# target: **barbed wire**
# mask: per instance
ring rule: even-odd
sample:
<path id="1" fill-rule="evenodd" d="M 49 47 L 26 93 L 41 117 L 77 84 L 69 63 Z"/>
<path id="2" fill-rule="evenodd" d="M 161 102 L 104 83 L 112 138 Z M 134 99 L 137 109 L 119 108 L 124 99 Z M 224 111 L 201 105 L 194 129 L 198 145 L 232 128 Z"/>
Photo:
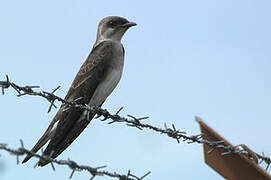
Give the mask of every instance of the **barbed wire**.
<path id="1" fill-rule="evenodd" d="M 48 110 L 49 113 L 52 107 L 56 107 L 54 103 L 56 100 L 69 106 L 67 108 L 73 107 L 81 108 L 86 110 L 89 112 L 98 114 L 96 118 L 102 117 L 103 119 L 101 121 L 109 120 L 108 124 L 111 124 L 119 122 L 126 123 L 127 126 L 134 127 L 140 130 L 149 129 L 159 133 L 164 134 L 171 138 L 175 139 L 179 144 L 181 140 L 189 144 L 192 143 L 204 144 L 210 147 L 212 149 L 208 152 L 211 153 L 216 149 L 221 149 L 227 151 L 221 154 L 223 155 L 234 154 L 238 154 L 243 155 L 247 157 L 253 161 L 253 156 L 246 150 L 240 145 L 234 146 L 228 146 L 224 145 L 224 141 L 209 141 L 203 138 L 202 134 L 189 136 L 186 132 L 181 131 L 175 127 L 174 123 L 169 128 L 165 122 L 163 129 L 149 124 L 141 123 L 141 121 L 150 118 L 148 117 L 143 117 L 137 118 L 131 115 L 127 115 L 127 117 L 122 117 L 118 115 L 123 108 L 123 107 L 119 109 L 115 114 L 111 113 L 106 110 L 99 107 L 79 104 L 77 102 L 80 98 L 70 101 L 61 98 L 53 94 L 59 89 L 59 86 L 54 90 L 51 93 L 44 91 L 37 92 L 32 89 L 40 86 L 19 86 L 11 81 L 10 83 L 8 76 L 6 76 L 6 81 L 0 81 L 0 85 L 2 88 L 2 93 L 4 96 L 4 89 L 11 87 L 16 90 L 18 94 L 17 96 L 30 95 L 38 96 L 42 97 L 46 99 L 51 103 Z M 264 153 L 260 154 L 258 153 L 254 153 L 260 161 L 259 163 L 266 163 L 266 169 L 267 171 L 271 163 L 271 158 L 264 155 Z"/>
<path id="2" fill-rule="evenodd" d="M 83 171 L 83 170 L 88 172 L 92 175 L 90 179 L 92 180 L 97 176 L 107 176 L 113 178 L 117 178 L 120 180 L 143 180 L 146 176 L 150 174 L 150 172 L 147 173 L 141 177 L 137 177 L 137 176 L 132 174 L 129 169 L 128 174 L 122 175 L 121 174 L 114 172 L 114 173 L 107 171 L 103 171 L 99 169 L 101 169 L 106 167 L 107 166 L 102 166 L 94 168 L 86 165 L 80 165 L 76 163 L 76 162 L 69 159 L 67 160 L 61 160 L 53 159 L 48 156 L 40 155 L 29 150 L 25 148 L 24 149 L 24 144 L 22 140 L 20 140 L 21 147 L 17 149 L 14 149 L 8 148 L 7 144 L 1 143 L 0 144 L 0 150 L 3 150 L 10 153 L 12 155 L 16 156 L 16 161 L 18 165 L 19 163 L 19 156 L 28 155 L 32 155 L 32 156 L 44 161 L 49 162 L 50 162 L 52 168 L 55 172 L 55 169 L 54 164 L 63 165 L 65 165 L 69 167 L 72 171 L 69 177 L 70 178 L 72 178 L 76 170 L 77 171 Z M 36 167 L 38 163 L 35 163 L 37 164 L 33 167 Z"/>

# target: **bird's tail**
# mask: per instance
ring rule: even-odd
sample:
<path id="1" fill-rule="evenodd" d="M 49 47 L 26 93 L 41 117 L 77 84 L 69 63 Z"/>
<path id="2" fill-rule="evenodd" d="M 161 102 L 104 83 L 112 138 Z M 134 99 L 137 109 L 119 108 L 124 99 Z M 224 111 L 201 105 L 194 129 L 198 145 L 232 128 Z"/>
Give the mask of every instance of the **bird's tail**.
<path id="1" fill-rule="evenodd" d="M 54 127 L 54 123 L 51 123 L 45 132 L 35 145 L 31 150 L 31 152 L 35 153 L 40 149 L 41 149 L 42 146 L 47 143 L 49 139 L 52 139 L 50 138 L 54 135 L 56 128 L 52 128 Z M 23 163 L 27 162 L 33 155 L 29 154 L 28 154 L 22 162 Z"/>

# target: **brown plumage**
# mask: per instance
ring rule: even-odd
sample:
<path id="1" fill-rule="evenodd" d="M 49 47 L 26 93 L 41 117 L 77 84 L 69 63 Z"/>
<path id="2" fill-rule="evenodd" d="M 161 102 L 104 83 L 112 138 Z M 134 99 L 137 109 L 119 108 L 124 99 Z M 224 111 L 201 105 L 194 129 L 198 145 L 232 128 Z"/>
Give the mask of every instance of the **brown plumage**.
<path id="1" fill-rule="evenodd" d="M 100 22 L 98 31 L 97 40 L 90 54 L 85 62 L 81 67 L 74 80 L 65 98 L 67 100 L 73 100 L 81 98 L 77 103 L 101 106 L 105 100 L 110 94 L 119 82 L 122 73 L 124 56 L 124 50 L 122 45 L 120 42 L 121 38 L 128 28 L 137 24 L 128 21 L 123 18 L 114 16 L 112 17 L 107 17 Z M 50 140 L 50 141 L 43 154 L 52 157 L 50 158 L 55 158 L 65 150 L 80 134 L 86 127 L 96 114 L 89 114 L 89 118 L 87 121 L 87 112 L 79 108 L 72 107 L 67 110 L 67 105 L 62 105 L 44 134 L 33 148 L 32 151 L 36 152 Z M 29 155 L 24 159 L 23 163 L 29 160 L 33 156 Z M 40 161 L 38 165 L 43 166 L 49 162 Z"/>

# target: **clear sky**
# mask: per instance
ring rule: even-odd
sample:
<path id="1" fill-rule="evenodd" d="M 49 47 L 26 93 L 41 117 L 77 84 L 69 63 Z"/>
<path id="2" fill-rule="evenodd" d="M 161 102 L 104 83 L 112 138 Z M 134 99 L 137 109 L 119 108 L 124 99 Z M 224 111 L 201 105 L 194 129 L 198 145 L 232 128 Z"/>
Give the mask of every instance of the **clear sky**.
<path id="1" fill-rule="evenodd" d="M 5 79 L 5 74 L 9 75 L 11 80 L 23 85 L 40 85 L 43 90 L 49 91 L 60 85 L 57 95 L 64 97 L 79 68 L 88 55 L 95 41 L 98 21 L 107 15 L 119 15 L 136 22 L 138 26 L 131 28 L 122 41 L 126 50 L 124 73 L 119 85 L 103 106 L 113 113 L 124 105 L 123 115 L 150 116 L 148 123 L 162 127 L 164 122 L 173 123 L 182 130 L 192 135 L 200 133 L 198 125 L 193 119 L 196 114 L 233 144 L 243 143 L 255 151 L 271 156 L 270 127 L 271 85 L 270 81 L 271 73 L 271 22 L 270 1 L 235 0 L 152 1 L 132 1 L 116 0 L 112 1 L 60 0 L 56 1 L 16 0 L 0 1 L 0 79 Z M 94 119 L 91 124 L 80 136 L 59 158 L 64 159 L 71 158 L 79 163 L 94 166 L 107 165 L 109 170 L 126 174 L 129 169 L 139 176 L 148 171 L 153 171 L 147 179 L 201 179 L 216 180 L 223 179 L 203 162 L 202 145 L 179 143 L 149 130 L 141 131 L 119 124 L 109 125 Z M 14 91 L 7 90 L 6 95 L 0 97 L 1 124 L 0 129 L 0 142 L 8 143 L 12 147 L 19 147 L 19 139 L 23 139 L 26 147 L 31 148 L 46 129 L 57 110 L 47 114 L 49 103 L 39 97 L 25 97 L 17 98 Z M 16 158 L 1 151 L 0 166 L 0 180 L 20 179 L 67 179 L 70 173 L 68 168 L 59 165 L 54 173 L 50 167 L 32 169 L 37 160 L 32 160 L 23 165 L 16 165 Z M 74 175 L 74 179 L 89 179 L 88 173 L 81 172 Z M 96 179 L 108 179 L 103 176 Z"/>

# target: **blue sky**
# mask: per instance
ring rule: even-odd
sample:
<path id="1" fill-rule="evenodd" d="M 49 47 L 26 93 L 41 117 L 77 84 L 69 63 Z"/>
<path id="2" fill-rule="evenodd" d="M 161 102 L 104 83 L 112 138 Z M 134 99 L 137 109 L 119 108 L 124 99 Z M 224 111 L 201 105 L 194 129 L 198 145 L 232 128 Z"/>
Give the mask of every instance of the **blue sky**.
<path id="1" fill-rule="evenodd" d="M 271 73 L 271 43 L 270 1 L 234 0 L 220 1 L 211 0 L 177 1 L 124 1 L 118 0 L 107 2 L 103 1 L 65 0 L 54 1 L 12 0 L 0 2 L 0 62 L 0 79 L 4 79 L 7 73 L 12 81 L 22 85 L 40 85 L 43 90 L 51 90 L 60 85 L 57 95 L 64 97 L 79 68 L 89 54 L 96 37 L 96 31 L 99 20 L 108 15 L 119 15 L 135 22 L 139 25 L 129 30 L 122 41 L 126 50 L 124 73 L 119 85 L 103 106 L 112 112 L 124 106 L 123 115 L 150 116 L 148 123 L 162 127 L 164 122 L 173 123 L 182 130 L 192 134 L 199 134 L 198 124 L 194 120 L 194 116 L 199 116 L 233 144 L 243 143 L 255 151 L 271 156 L 271 144 L 265 140 L 270 139 Z M 95 119 L 91 124 L 80 136 L 59 158 L 64 159 L 71 158 L 79 163 L 94 166 L 107 165 L 109 170 L 126 174 L 129 169 L 137 175 L 142 175 L 149 170 L 153 173 L 146 179 L 205 179 L 212 180 L 223 179 L 204 163 L 201 145 L 195 144 L 177 143 L 173 140 L 150 131 L 141 131 L 127 127 L 123 124 L 108 125 Z M 26 147 L 31 148 L 47 127 L 57 110 L 47 114 L 48 104 L 45 100 L 35 97 L 16 98 L 14 90 L 7 90 L 6 95 L 0 97 L 1 117 L 0 142 L 9 143 L 10 147 L 19 147 L 19 139 L 23 139 Z M 67 179 L 71 172 L 65 167 L 57 166 L 57 172 L 52 172 L 51 167 L 33 169 L 36 159 L 24 165 L 16 165 L 15 158 L 1 151 L 0 165 L 4 171 L 0 171 L 0 178 L 6 180 L 22 178 L 27 179 Z M 89 175 L 83 172 L 74 174 L 75 179 L 88 179 Z M 103 176 L 96 179 L 108 179 Z"/>

